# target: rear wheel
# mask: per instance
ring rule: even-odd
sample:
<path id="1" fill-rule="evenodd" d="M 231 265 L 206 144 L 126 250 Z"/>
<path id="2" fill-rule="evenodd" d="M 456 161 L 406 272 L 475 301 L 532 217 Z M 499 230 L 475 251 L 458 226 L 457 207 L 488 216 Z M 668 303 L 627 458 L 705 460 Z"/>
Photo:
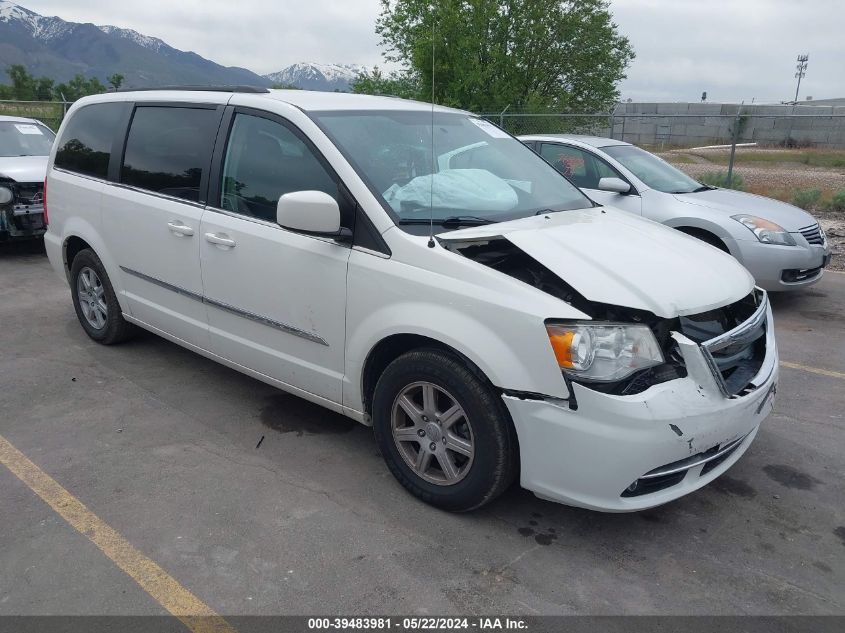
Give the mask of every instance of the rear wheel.
<path id="1" fill-rule="evenodd" d="M 71 268 L 71 285 L 74 308 L 80 323 L 90 338 L 100 343 L 108 345 L 121 342 L 131 337 L 135 330 L 134 326 L 123 319 L 122 312 L 107 274 L 100 260 L 92 250 L 84 249 L 74 256 Z"/>
<path id="2" fill-rule="evenodd" d="M 508 414 L 495 391 L 453 355 L 434 349 L 424 349 L 405 353 L 387 367 L 377 383 L 373 401 L 373 419 L 376 438 L 387 465 L 399 482 L 413 494 L 428 503 L 451 511 L 468 511 L 488 503 L 504 491 L 513 481 L 516 461 L 514 439 Z"/>

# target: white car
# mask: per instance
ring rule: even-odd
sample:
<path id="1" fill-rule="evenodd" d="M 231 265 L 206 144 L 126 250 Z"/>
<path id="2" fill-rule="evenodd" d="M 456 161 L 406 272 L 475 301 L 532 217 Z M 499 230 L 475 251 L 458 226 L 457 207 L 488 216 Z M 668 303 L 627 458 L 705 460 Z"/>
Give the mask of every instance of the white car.
<path id="1" fill-rule="evenodd" d="M 800 208 L 772 199 L 743 192 L 704 185 L 694 180 L 662 159 L 634 145 L 610 138 L 570 135 L 531 135 L 519 137 L 594 200 L 665 224 L 702 240 L 733 255 L 751 272 L 759 286 L 769 291 L 783 291 L 805 288 L 818 282 L 830 260 L 831 250 L 821 226 L 813 216 Z"/>
<path id="2" fill-rule="evenodd" d="M 0 116 L 0 241 L 31 239 L 40 237 L 46 229 L 43 219 L 43 188 L 48 158 L 55 136 L 52 131 L 39 121 L 23 117 Z"/>
<path id="3" fill-rule="evenodd" d="M 59 133 L 47 176 L 49 227 L 44 241 L 52 266 L 69 283 L 76 314 L 88 337 L 103 344 L 118 343 L 138 325 L 216 361 L 371 426 L 391 473 L 415 496 L 448 510 L 470 510 L 491 501 L 518 477 L 522 486 L 547 499 L 598 510 L 631 511 L 662 504 L 701 487 L 728 469 L 747 449 L 772 407 L 777 378 L 777 353 L 767 295 L 733 258 L 664 226 L 612 209 L 598 208 L 538 156 L 499 128 L 469 113 L 391 98 L 333 93 L 243 90 L 124 92 L 85 98 L 73 105 Z"/>

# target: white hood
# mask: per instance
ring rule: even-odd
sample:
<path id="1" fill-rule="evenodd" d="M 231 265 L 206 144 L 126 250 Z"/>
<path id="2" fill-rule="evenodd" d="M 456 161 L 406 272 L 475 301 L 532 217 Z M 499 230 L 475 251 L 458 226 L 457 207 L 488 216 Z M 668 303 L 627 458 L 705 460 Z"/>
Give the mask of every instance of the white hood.
<path id="1" fill-rule="evenodd" d="M 737 301 L 750 293 L 754 286 L 754 279 L 735 259 L 713 247 L 660 224 L 608 207 L 560 212 L 502 223 L 469 228 L 440 234 L 438 238 L 449 243 L 500 237 L 506 239 L 545 266 L 591 301 L 645 310 L 664 318 L 698 313 Z"/>
<path id="2" fill-rule="evenodd" d="M 45 179 L 49 157 L 47 156 L 16 156 L 14 157 L 0 157 L 0 176 L 4 176 L 13 180 L 19 183 L 26 183 L 43 182 Z"/>

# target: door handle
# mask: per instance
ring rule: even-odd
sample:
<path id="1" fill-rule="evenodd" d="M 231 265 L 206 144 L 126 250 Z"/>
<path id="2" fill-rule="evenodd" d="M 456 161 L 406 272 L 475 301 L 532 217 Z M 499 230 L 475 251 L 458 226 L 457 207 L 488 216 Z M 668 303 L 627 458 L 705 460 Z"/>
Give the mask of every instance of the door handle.
<path id="1" fill-rule="evenodd" d="M 219 246 L 226 247 L 235 247 L 236 243 L 235 240 L 225 237 L 225 234 L 205 233 L 205 238 L 208 242 Z"/>
<path id="2" fill-rule="evenodd" d="M 194 233 L 194 229 L 188 226 L 177 220 L 174 220 L 167 223 L 169 230 L 178 236 L 192 236 Z"/>

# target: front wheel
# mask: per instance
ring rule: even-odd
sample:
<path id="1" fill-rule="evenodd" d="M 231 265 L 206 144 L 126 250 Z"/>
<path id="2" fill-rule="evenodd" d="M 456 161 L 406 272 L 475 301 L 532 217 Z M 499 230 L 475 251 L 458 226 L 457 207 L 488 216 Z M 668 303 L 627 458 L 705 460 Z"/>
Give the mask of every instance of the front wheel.
<path id="1" fill-rule="evenodd" d="M 373 417 L 375 436 L 388 467 L 400 483 L 413 494 L 428 503 L 452 511 L 469 511 L 492 501 L 512 483 L 516 464 L 516 448 L 509 417 L 497 393 L 455 356 L 435 349 L 422 349 L 406 353 L 395 360 L 387 367 L 377 383 L 373 400 Z"/>

